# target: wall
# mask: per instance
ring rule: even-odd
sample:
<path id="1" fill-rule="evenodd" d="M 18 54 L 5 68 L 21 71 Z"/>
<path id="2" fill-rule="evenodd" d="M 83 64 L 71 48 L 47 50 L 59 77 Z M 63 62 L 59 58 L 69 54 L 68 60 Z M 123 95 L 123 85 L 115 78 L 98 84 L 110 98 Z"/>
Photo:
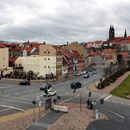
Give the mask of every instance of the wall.
<path id="1" fill-rule="evenodd" d="M 9 52 L 8 48 L 0 48 L 0 70 L 8 68 L 9 64 Z"/>

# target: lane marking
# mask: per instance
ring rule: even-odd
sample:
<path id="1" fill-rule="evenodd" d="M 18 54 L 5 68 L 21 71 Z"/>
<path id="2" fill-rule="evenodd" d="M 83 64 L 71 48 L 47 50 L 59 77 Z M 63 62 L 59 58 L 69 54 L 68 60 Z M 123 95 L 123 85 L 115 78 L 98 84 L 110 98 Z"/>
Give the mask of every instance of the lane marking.
<path id="1" fill-rule="evenodd" d="M 110 95 L 108 96 L 103 100 L 106 100 L 112 97 L 112 95 Z"/>
<path id="2" fill-rule="evenodd" d="M 67 99 L 60 102 L 60 103 L 64 103 L 65 102 L 73 99 L 74 97 Z"/>
<path id="3" fill-rule="evenodd" d="M 22 108 L 12 106 L 6 105 L 1 105 L 0 103 L 0 106 L 5 107 L 6 107 L 18 110 L 23 111 L 25 111 L 25 109 L 20 109 Z"/>
<path id="4" fill-rule="evenodd" d="M 115 112 L 103 107 L 102 109 L 103 109 L 112 113 L 120 117 L 121 118 L 125 119 L 125 117 Z"/>
<path id="5" fill-rule="evenodd" d="M 8 110 L 11 110 L 13 108 L 6 108 L 8 109 L 1 110 L 0 113 Z"/>
<path id="6" fill-rule="evenodd" d="M 96 100 L 97 101 L 101 100 L 100 99 L 105 97 L 106 96 L 108 95 L 106 94 L 103 95 Z"/>

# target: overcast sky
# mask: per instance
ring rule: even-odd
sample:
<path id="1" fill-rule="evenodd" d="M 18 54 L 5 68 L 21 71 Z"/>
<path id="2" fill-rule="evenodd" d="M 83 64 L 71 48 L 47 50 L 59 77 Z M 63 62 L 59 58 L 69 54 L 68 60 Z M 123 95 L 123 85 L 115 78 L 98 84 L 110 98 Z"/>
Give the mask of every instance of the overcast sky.
<path id="1" fill-rule="evenodd" d="M 45 41 L 48 43 L 61 44 L 68 42 L 76 41 L 80 42 L 84 42 L 96 40 L 106 40 L 108 36 L 108 31 L 110 24 L 114 25 L 116 32 L 116 36 L 123 36 L 125 28 L 127 29 L 127 34 L 130 35 L 130 19 L 129 15 L 130 13 L 130 0 L 0 0 L 0 40 L 13 41 L 28 41 L 26 40 L 34 41 L 38 41 L 40 42 Z"/>

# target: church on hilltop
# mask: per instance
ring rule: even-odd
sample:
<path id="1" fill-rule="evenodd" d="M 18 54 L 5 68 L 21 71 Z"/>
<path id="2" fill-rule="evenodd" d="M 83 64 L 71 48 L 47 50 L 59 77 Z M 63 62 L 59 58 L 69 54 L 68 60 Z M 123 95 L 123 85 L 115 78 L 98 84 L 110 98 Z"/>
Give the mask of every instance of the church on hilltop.
<path id="1" fill-rule="evenodd" d="M 125 31 L 124 36 L 122 37 L 115 37 L 115 30 L 114 26 L 110 25 L 109 32 L 109 40 L 113 40 L 119 38 L 123 38 L 123 39 L 127 38 L 127 33 L 125 28 Z"/>

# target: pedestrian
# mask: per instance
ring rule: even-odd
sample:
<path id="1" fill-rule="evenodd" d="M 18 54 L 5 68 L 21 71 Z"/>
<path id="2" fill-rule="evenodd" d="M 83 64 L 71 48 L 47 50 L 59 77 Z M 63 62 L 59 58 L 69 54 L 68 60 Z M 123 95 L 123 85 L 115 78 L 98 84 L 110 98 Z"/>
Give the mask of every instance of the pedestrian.
<path id="1" fill-rule="evenodd" d="M 87 107 L 89 110 L 90 106 L 90 102 L 91 102 L 88 98 L 87 103 Z"/>
<path id="2" fill-rule="evenodd" d="M 73 88 L 73 93 L 75 93 L 76 89 L 76 87 Z"/>
<path id="3" fill-rule="evenodd" d="M 91 97 L 91 91 L 89 91 L 88 96 Z"/>

